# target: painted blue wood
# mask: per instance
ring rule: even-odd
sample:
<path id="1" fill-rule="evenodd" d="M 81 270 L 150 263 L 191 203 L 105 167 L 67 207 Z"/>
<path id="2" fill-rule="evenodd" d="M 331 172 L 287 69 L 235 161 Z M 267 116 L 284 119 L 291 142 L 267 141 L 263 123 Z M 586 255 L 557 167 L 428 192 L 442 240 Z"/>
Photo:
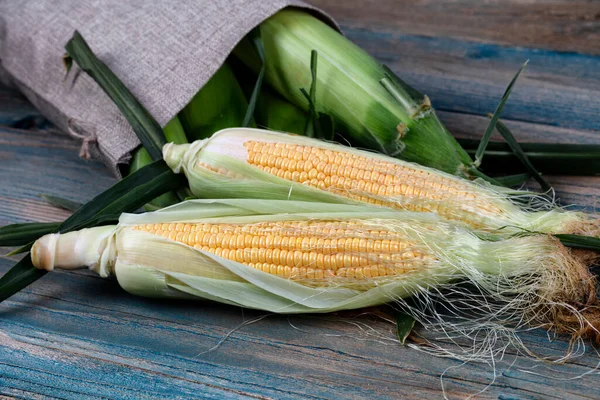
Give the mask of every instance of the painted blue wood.
<path id="1" fill-rule="evenodd" d="M 134 396 L 162 397 L 187 396 L 194 392 L 209 396 L 292 398 L 343 398 L 396 398 L 401 395 L 429 399 L 439 391 L 439 376 L 449 367 L 457 368 L 447 372 L 443 382 L 450 394 L 462 397 L 482 389 L 494 378 L 491 369 L 477 364 L 463 366 L 455 360 L 434 358 L 400 346 L 355 339 L 361 337 L 360 330 L 342 321 L 345 315 L 301 317 L 271 316 L 255 324 L 236 330 L 216 350 L 208 351 L 243 321 L 254 319 L 263 314 L 210 303 L 168 302 L 134 297 L 123 292 L 114 281 L 101 279 L 82 272 L 56 272 L 45 277 L 40 282 L 0 305 L 0 369 L 4 383 L 14 389 L 70 398 L 81 396 L 105 396 L 115 398 Z M 557 389 L 576 397 L 595 381 L 593 377 L 547 385 L 544 379 L 518 370 L 529 365 L 521 360 L 508 369 L 513 357 L 509 355 L 505 364 L 499 365 L 497 382 L 489 389 L 489 396 L 501 395 L 561 398 L 552 394 Z M 562 377 L 579 375 L 594 367 L 596 360 L 592 354 L 560 367 Z M 535 350 L 556 354 L 568 348 L 565 342 L 546 343 L 544 335 L 538 332 L 527 337 Z M 388 326 L 375 321 L 362 319 L 389 337 L 393 334 Z M 8 263 L 2 259 L 0 270 L 4 270 Z"/>
<path id="2" fill-rule="evenodd" d="M 51 125 L 44 116 L 34 107 L 18 92 L 15 89 L 11 89 L 4 86 L 0 86 L 0 125 L 10 126 L 18 128 L 47 128 Z"/>

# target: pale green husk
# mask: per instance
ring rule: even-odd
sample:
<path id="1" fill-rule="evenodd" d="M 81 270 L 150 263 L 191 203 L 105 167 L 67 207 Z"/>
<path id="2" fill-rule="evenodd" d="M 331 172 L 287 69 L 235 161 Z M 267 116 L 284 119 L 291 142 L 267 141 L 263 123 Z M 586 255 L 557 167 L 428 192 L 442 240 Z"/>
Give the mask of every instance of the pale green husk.
<path id="1" fill-rule="evenodd" d="M 541 273 L 556 256 L 556 242 L 543 236 L 509 239 L 497 242 L 485 242 L 470 232 L 442 221 L 433 214 L 404 212 L 365 206 L 293 201 L 238 200 L 198 200 L 188 201 L 153 213 L 141 214 L 123 214 L 116 229 L 102 227 L 84 231 L 87 243 L 101 243 L 100 249 L 91 249 L 87 245 L 85 259 L 89 260 L 95 253 L 98 261 L 93 268 L 102 274 L 115 274 L 122 288 L 134 294 L 152 297 L 200 298 L 280 313 L 327 312 L 378 305 L 443 286 L 459 279 L 471 281 L 494 293 L 502 279 Z M 358 285 L 354 282 L 328 285 L 308 284 L 284 279 L 166 238 L 130 228 L 134 225 L 170 222 L 215 222 L 232 224 L 315 219 L 324 220 L 360 220 L 368 223 L 370 228 L 400 232 L 436 258 L 423 268 L 379 282 Z M 95 229 L 104 237 L 97 239 L 89 239 Z"/>
<path id="2" fill-rule="evenodd" d="M 588 332 L 597 332 L 596 325 L 594 279 L 583 264 L 572 257 L 556 239 L 541 235 L 510 238 L 498 241 L 484 241 L 469 231 L 443 221 L 433 214 L 400 211 L 357 205 L 291 201 L 235 199 L 231 200 L 192 200 L 152 213 L 123 215 L 118 225 L 45 236 L 33 245 L 32 260 L 38 268 L 75 268 L 78 263 L 85 263 L 102 276 L 115 275 L 120 285 L 130 293 L 148 297 L 211 300 L 227 304 L 278 313 L 321 313 L 379 305 L 390 302 L 431 330 L 454 341 L 458 337 L 468 338 L 468 344 L 457 351 L 434 343 L 426 350 L 439 355 L 449 355 L 469 360 L 500 356 L 510 343 L 529 352 L 518 336 L 521 329 L 539 326 L 572 334 L 576 340 Z M 136 229 L 134 225 L 170 222 L 206 222 L 236 224 L 283 221 L 318 220 L 357 220 L 368 226 L 368 230 L 395 232 L 413 243 L 414 249 L 432 256 L 418 267 L 402 274 L 379 278 L 335 280 L 293 280 L 281 278 L 167 238 Z M 361 230 L 357 228 L 356 237 L 361 237 Z"/>
<path id="3" fill-rule="evenodd" d="M 479 230 L 504 236 L 519 233 L 537 232 L 546 233 L 569 233 L 572 227 L 588 218 L 582 213 L 564 211 L 545 203 L 546 211 L 529 211 L 525 208 L 516 204 L 510 198 L 522 200 L 526 202 L 541 202 L 542 198 L 534 193 L 523 191 L 517 191 L 492 185 L 482 180 L 470 182 L 443 172 L 386 156 L 300 136 L 247 128 L 233 128 L 219 131 L 209 139 L 179 146 L 167 144 L 163 150 L 163 155 L 166 162 L 177 173 L 183 171 L 188 179 L 192 193 L 199 198 L 245 198 L 284 199 L 348 204 L 357 204 L 358 201 L 299 183 L 287 180 L 261 170 L 247 163 L 243 145 L 248 140 L 306 145 L 345 152 L 406 166 L 461 183 L 468 187 L 468 191 L 480 199 L 490 203 L 502 210 L 501 214 L 469 209 L 469 203 L 443 199 L 438 202 L 450 211 L 453 222 L 463 221 L 470 226 L 477 226 Z M 433 200 L 426 201 L 399 196 L 392 199 L 401 205 L 408 203 L 425 206 L 436 204 Z M 226 171 L 226 174 L 206 169 L 203 164 Z"/>

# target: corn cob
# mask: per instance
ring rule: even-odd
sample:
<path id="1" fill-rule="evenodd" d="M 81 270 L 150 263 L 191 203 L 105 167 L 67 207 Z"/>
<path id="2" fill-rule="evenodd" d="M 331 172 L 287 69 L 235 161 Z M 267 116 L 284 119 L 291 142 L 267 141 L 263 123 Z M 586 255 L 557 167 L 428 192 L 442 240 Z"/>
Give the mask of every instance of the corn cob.
<path id="1" fill-rule="evenodd" d="M 185 171 L 192 191 L 197 197 L 230 198 L 238 197 L 300 200 L 345 203 L 367 203 L 378 206 L 421 212 L 434 212 L 446 219 L 464 224 L 483 231 L 507 234 L 526 231 L 549 233 L 573 233 L 587 230 L 591 234 L 598 231 L 598 222 L 589 220 L 585 214 L 554 209 L 534 212 L 526 211 L 510 200 L 508 196 L 535 199 L 533 194 L 495 187 L 485 183 L 471 182 L 430 168 L 384 156 L 304 137 L 258 130 L 237 128 L 221 131 L 205 141 L 182 145 L 166 145 L 163 152 L 165 161 L 176 172 Z"/>
<path id="2" fill-rule="evenodd" d="M 300 11 L 287 9 L 279 12 L 260 25 L 265 54 L 265 81 L 291 102 L 306 111 L 309 106 L 308 101 L 299 89 L 309 90 L 312 80 L 310 64 L 312 50 L 317 50 L 319 57 L 317 81 L 316 105 L 319 111 L 334 117 L 336 129 L 353 144 L 445 171 L 452 174 L 465 175 L 472 162 L 467 153 L 462 149 L 437 118 L 427 97 L 420 94 L 398 79 L 390 76 L 382 66 L 365 52 L 327 25 L 309 14 Z M 248 40 L 243 40 L 232 53 L 257 73 L 261 64 Z M 387 89 L 380 83 L 382 79 L 389 84 Z"/>
<path id="3" fill-rule="evenodd" d="M 477 288 L 472 292 L 465 292 L 467 304 L 481 308 L 477 319 L 507 323 L 516 329 L 524 324 L 543 324 L 573 333 L 572 318 L 595 329 L 584 314 L 574 309 L 595 300 L 595 280 L 584 265 L 572 258 L 556 239 L 541 235 L 486 242 L 464 229 L 444 222 L 432 214 L 404 212 L 366 206 L 288 201 L 246 200 L 198 200 L 185 202 L 153 213 L 121 216 L 119 225 L 93 228 L 75 232 L 47 235 L 36 242 L 31 252 L 35 267 L 51 270 L 55 268 L 72 269 L 87 265 L 102 276 L 115 275 L 121 286 L 133 294 L 155 297 L 199 298 L 280 313 L 324 312 L 365 307 L 396 300 L 421 320 L 439 293 L 449 289 L 455 294 L 461 291 L 457 283 L 467 282 Z M 417 294 L 412 307 L 400 300 Z M 454 300 L 449 308 L 465 304 Z"/>

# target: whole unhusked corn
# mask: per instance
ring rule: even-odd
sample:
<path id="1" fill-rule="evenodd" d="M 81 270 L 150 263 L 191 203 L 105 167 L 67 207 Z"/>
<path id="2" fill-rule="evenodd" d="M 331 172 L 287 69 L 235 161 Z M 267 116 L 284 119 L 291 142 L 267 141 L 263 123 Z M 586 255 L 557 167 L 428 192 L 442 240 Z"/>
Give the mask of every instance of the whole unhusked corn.
<path id="1" fill-rule="evenodd" d="M 193 194 L 202 198 L 243 198 L 282 199 L 344 203 L 365 203 L 383 207 L 419 212 L 433 212 L 448 220 L 455 221 L 483 231 L 499 234 L 511 234 L 529 231 L 548 233 L 572 233 L 586 218 L 582 213 L 568 212 L 555 208 L 537 212 L 527 211 L 509 198 L 514 195 L 523 204 L 537 199 L 535 194 L 498 187 L 482 182 L 473 182 L 412 163 L 381 155 L 305 137 L 245 128 L 234 128 L 218 132 L 211 138 L 188 145 L 166 145 L 163 151 L 165 160 L 175 172 L 185 171 Z"/>
<path id="2" fill-rule="evenodd" d="M 364 205 L 242 199 L 187 201 L 154 213 L 122 215 L 118 225 L 98 227 L 60 234 L 48 234 L 34 243 L 31 255 L 32 265 L 46 270 L 88 267 L 103 277 L 114 275 L 123 289 L 133 294 L 152 297 L 203 299 L 278 313 L 316 313 L 360 308 L 396 301 L 410 313 L 435 327 L 442 323 L 436 310 L 445 309 L 450 320 L 440 329 L 464 335 L 465 320 L 456 331 L 456 318 L 478 309 L 476 327 L 481 323 L 486 334 L 490 323 L 516 329 L 532 326 L 556 327 L 559 331 L 582 336 L 582 322 L 597 320 L 598 306 L 595 291 L 595 279 L 583 262 L 573 257 L 557 240 L 548 235 L 527 235 L 492 241 L 429 213 L 414 213 Z M 424 317 L 430 308 L 435 315 Z"/>

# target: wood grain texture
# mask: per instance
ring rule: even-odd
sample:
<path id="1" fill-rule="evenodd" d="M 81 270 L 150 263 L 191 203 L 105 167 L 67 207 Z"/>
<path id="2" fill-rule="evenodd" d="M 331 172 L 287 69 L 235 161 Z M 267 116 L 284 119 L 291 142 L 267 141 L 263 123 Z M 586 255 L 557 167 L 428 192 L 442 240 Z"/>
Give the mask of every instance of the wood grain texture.
<path id="1" fill-rule="evenodd" d="M 330 13 L 339 22 L 346 27 L 373 29 L 386 32 L 400 32 L 433 37 L 448 37 L 481 42 L 493 42 L 511 46 L 523 46 L 589 54 L 600 54 L 600 7 L 595 0 L 454 0 L 366 0 L 362 1 L 332 0 L 307 0 Z"/>
<path id="2" fill-rule="evenodd" d="M 441 398 L 441 381 L 449 398 L 463 398 L 481 391 L 494 381 L 480 398 L 515 399 L 597 399 L 598 373 L 586 374 L 598 365 L 598 355 L 590 348 L 585 355 L 559 367 L 540 364 L 532 369 L 532 362 L 511 352 L 497 366 L 495 382 L 492 367 L 482 364 L 463 364 L 455 360 L 434 358 L 386 340 L 393 337 L 392 327 L 376 318 L 345 313 L 326 316 L 289 317 L 272 315 L 243 327 L 239 324 L 259 318 L 265 314 L 206 302 L 191 303 L 145 299 L 126 294 L 114 280 L 100 278 L 84 271 L 52 273 L 0 305 L 0 397 L 88 399 L 99 398 L 266 398 L 289 399 L 322 398 L 401 398 L 422 399 Z M 600 77 L 600 51 L 597 26 L 597 2 L 571 1 L 364 1 L 312 0 L 340 21 L 346 34 L 431 98 L 451 131 L 462 137 L 479 137 L 487 124 L 486 112 L 493 111 L 506 85 L 524 60 L 530 59 L 530 66 L 518 84 L 502 116 L 521 141 L 599 143 Z M 0 154 L 0 225 L 14 222 L 63 220 L 69 213 L 47 205 L 38 194 L 49 193 L 83 203 L 116 181 L 100 163 L 78 159 L 78 145 L 66 136 L 48 132 L 48 123 L 18 93 L 0 86 Z M 574 203 L 588 211 L 600 212 L 600 177 L 555 177 L 548 177 L 564 204 Z M 567 349 L 568 343 L 560 339 L 549 342 L 543 331 L 533 331 L 524 336 L 534 350 L 554 357 Z M 17 259 L 1 257 L 0 274 L 8 270 Z M 366 335 L 366 327 L 374 328 L 384 339 Z"/>

